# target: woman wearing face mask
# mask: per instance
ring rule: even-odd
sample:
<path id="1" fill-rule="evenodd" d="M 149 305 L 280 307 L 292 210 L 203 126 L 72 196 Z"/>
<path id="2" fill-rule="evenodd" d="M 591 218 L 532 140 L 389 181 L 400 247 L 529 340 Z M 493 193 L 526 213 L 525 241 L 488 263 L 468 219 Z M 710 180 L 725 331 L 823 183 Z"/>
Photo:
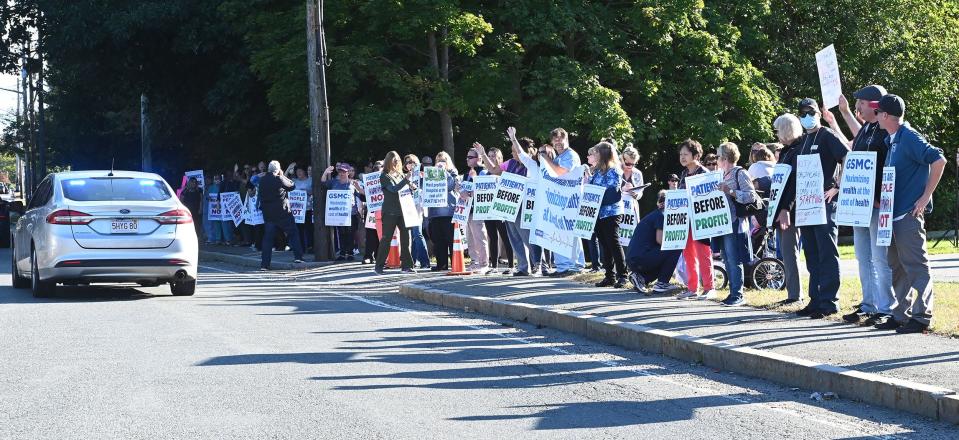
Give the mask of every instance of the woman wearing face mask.
<path id="1" fill-rule="evenodd" d="M 809 274 L 809 304 L 796 313 L 800 316 L 808 316 L 814 319 L 819 319 L 838 312 L 837 296 L 840 285 L 839 257 L 837 242 L 838 229 L 835 223 L 836 201 L 839 180 L 837 173 L 841 171 L 840 165 L 848 152 L 845 142 L 830 129 L 821 126 L 819 105 L 812 98 L 806 98 L 799 102 L 800 121 L 806 132 L 799 141 L 799 150 L 792 157 L 793 174 L 797 173 L 798 156 L 807 155 L 818 155 L 824 182 L 823 189 L 826 222 L 824 224 L 799 226 L 799 230 L 803 237 L 803 249 Z M 791 218 L 780 209 L 780 225 L 787 227 L 791 224 Z M 795 179 L 790 179 L 793 184 L 795 189 Z"/>
<path id="2" fill-rule="evenodd" d="M 687 299 L 700 297 L 710 299 L 716 298 L 716 294 L 713 288 L 712 255 L 708 239 L 700 241 L 689 239 L 683 252 L 683 256 L 687 273 L 687 290 L 677 295 L 678 299 Z M 702 145 L 697 141 L 688 139 L 679 146 L 679 159 L 684 168 L 681 173 L 678 189 L 685 189 L 687 177 L 709 172 L 699 161 L 703 153 Z M 700 296 L 698 291 L 700 276 L 703 283 L 703 292 Z M 691 228 L 689 232 L 691 238 L 692 234 Z"/>

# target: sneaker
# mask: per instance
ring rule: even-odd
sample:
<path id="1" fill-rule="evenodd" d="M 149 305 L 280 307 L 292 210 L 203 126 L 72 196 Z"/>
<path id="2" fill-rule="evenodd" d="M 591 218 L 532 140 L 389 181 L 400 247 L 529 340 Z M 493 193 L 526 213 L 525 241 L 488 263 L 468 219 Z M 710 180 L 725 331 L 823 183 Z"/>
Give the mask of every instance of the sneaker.
<path id="1" fill-rule="evenodd" d="M 572 275 L 572 271 L 555 271 L 553 272 L 548 274 L 547 276 L 553 278 L 562 278 L 567 277 Z"/>
<path id="2" fill-rule="evenodd" d="M 910 319 L 907 323 L 901 326 L 894 331 L 899 334 L 926 333 L 929 326 L 912 319 Z"/>
<path id="3" fill-rule="evenodd" d="M 879 330 L 894 330 L 900 327 L 902 324 L 890 316 L 883 316 L 873 327 Z"/>
<path id="4" fill-rule="evenodd" d="M 619 276 L 613 286 L 614 288 L 619 289 L 624 288 L 627 283 L 627 278 L 624 276 Z"/>
<path id="5" fill-rule="evenodd" d="M 384 269 L 376 267 L 375 269 L 374 267 L 374 273 L 377 275 L 385 275 Z"/>
<path id="6" fill-rule="evenodd" d="M 850 313 L 842 316 L 843 321 L 853 324 L 856 323 L 865 318 L 869 318 L 871 316 L 858 310 L 858 309 Z"/>
<path id="7" fill-rule="evenodd" d="M 807 316 L 811 319 L 822 319 L 827 317 L 838 313 L 837 310 L 828 311 L 830 310 L 815 310 Z"/>
<path id="8" fill-rule="evenodd" d="M 472 269 L 472 273 L 480 275 L 484 275 L 488 273 L 490 269 L 487 267 L 479 267 Z"/>
<path id="9" fill-rule="evenodd" d="M 653 286 L 652 290 L 657 293 L 665 293 L 674 290 L 675 286 L 668 283 L 657 281 Z"/>
<path id="10" fill-rule="evenodd" d="M 738 306 L 744 304 L 745 302 L 744 298 L 741 296 L 737 297 L 733 297 L 729 296 L 720 303 L 724 306 Z"/>
<path id="11" fill-rule="evenodd" d="M 269 271 L 271 270 L 267 267 L 261 267 L 260 266 L 259 271 Z"/>
<path id="12" fill-rule="evenodd" d="M 865 320 L 859 322 L 859 326 L 873 326 L 883 321 L 886 315 L 879 313 L 869 315 Z"/>
<path id="13" fill-rule="evenodd" d="M 304 260 L 300 259 L 294 259 L 293 262 L 295 264 L 300 264 L 304 263 Z"/>
<path id="14" fill-rule="evenodd" d="M 411 268 L 406 268 L 401 270 L 401 273 L 408 274 L 415 274 L 417 273 L 415 269 Z"/>
<path id="15" fill-rule="evenodd" d="M 614 285 L 615 284 L 615 280 L 610 277 L 606 277 L 608 278 L 605 278 L 601 281 L 595 284 L 596 287 L 609 287 Z"/>
<path id="16" fill-rule="evenodd" d="M 719 298 L 719 294 L 714 290 L 716 289 L 711 289 L 707 291 L 702 295 L 698 296 L 697 299 L 702 300 L 718 300 Z"/>
<path id="17" fill-rule="evenodd" d="M 371 264 L 373 263 L 373 259 L 367 258 L 366 258 L 362 260 L 361 264 Z"/>
<path id="18" fill-rule="evenodd" d="M 596 273 L 600 272 L 600 268 L 596 267 L 589 269 L 589 273 Z"/>
<path id="19" fill-rule="evenodd" d="M 517 277 L 521 277 L 530 276 L 530 274 L 524 271 L 519 271 L 519 270 L 512 273 L 512 276 Z"/>
<path id="20" fill-rule="evenodd" d="M 688 291 L 690 290 L 686 290 L 676 295 L 676 299 L 694 299 L 699 296 L 696 292 Z"/>
<path id="21" fill-rule="evenodd" d="M 787 305 L 797 303 L 797 302 L 801 302 L 801 298 L 787 298 L 787 299 L 780 302 L 780 305 Z"/>
<path id="22" fill-rule="evenodd" d="M 649 292 L 645 279 L 639 274 L 634 272 L 629 275 L 629 279 L 633 286 L 633 287 L 637 292 L 645 294 Z"/>
<path id="23" fill-rule="evenodd" d="M 513 273 L 513 269 L 511 268 L 507 268 L 501 273 L 504 275 L 509 275 Z"/>

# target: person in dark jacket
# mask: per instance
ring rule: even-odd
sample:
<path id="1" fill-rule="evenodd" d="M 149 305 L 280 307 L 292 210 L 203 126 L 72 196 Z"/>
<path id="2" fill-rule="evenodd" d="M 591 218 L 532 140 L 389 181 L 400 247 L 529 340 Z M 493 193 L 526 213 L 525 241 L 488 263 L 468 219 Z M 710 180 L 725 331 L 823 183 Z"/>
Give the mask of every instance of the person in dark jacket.
<path id="1" fill-rule="evenodd" d="M 288 238 L 289 245 L 294 253 L 294 263 L 302 263 L 303 254 L 302 243 L 289 205 L 287 193 L 295 189 L 294 183 L 289 179 L 283 176 L 279 162 L 274 160 L 269 163 L 268 172 L 259 179 L 259 194 L 258 201 L 264 217 L 265 226 L 261 258 L 261 270 L 269 270 L 270 266 L 275 232 L 275 228 L 281 228 Z"/>
<path id="2" fill-rule="evenodd" d="M 382 238 L 379 243 L 375 263 L 375 273 L 382 275 L 391 243 L 391 238 L 395 230 L 399 228 L 401 263 L 402 273 L 414 273 L 410 247 L 410 232 L 405 223 L 400 202 L 400 191 L 405 187 L 416 188 L 402 171 L 403 167 L 399 154 L 395 151 L 389 151 L 384 160 L 384 167 L 380 177 L 384 198 L 381 212 L 382 220 Z"/>
<path id="3" fill-rule="evenodd" d="M 188 182 L 186 187 L 180 195 L 181 202 L 190 210 L 194 220 L 193 221 L 198 239 L 203 236 L 202 232 L 202 220 L 203 214 L 202 210 L 203 192 L 199 185 L 198 181 L 195 177 L 191 177 Z"/>

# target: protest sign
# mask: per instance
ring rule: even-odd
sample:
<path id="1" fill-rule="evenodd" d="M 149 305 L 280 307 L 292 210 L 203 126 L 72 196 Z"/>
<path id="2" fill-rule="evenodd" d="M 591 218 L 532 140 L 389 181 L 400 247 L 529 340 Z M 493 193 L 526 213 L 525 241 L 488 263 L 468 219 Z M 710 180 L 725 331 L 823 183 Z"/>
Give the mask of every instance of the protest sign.
<path id="1" fill-rule="evenodd" d="M 492 207 L 498 184 L 496 175 L 484 175 L 482 176 L 475 176 L 473 179 L 474 186 L 473 197 L 473 220 L 477 221 L 494 220 L 499 219 L 492 214 Z"/>
<path id="2" fill-rule="evenodd" d="M 665 251 L 670 250 L 681 250 L 685 248 L 688 238 L 690 227 L 690 210 L 689 195 L 686 190 L 670 190 L 666 192 L 664 215 L 663 240 L 661 246 L 661 250 Z"/>
<path id="3" fill-rule="evenodd" d="M 327 190 L 326 207 L 324 221 L 326 226 L 343 226 L 347 227 L 351 225 L 351 216 L 353 204 L 353 191 L 349 190 Z"/>
<path id="4" fill-rule="evenodd" d="M 824 179 L 819 154 L 797 155 L 797 163 L 795 221 L 796 226 L 809 226 L 826 224 L 826 211 L 824 197 Z"/>
<path id="5" fill-rule="evenodd" d="M 243 221 L 243 205 L 238 192 L 225 192 L 220 194 L 222 211 L 225 215 L 223 217 L 224 221 L 232 220 L 235 226 L 239 226 Z"/>
<path id="6" fill-rule="evenodd" d="M 778 214 L 779 206 L 783 191 L 792 170 L 792 166 L 787 164 L 777 164 L 774 168 L 771 178 L 772 179 L 766 225 L 771 227 Z"/>
<path id="7" fill-rule="evenodd" d="M 194 170 L 192 171 L 188 171 L 184 173 L 188 181 L 191 178 L 195 178 L 198 183 L 198 187 L 201 191 L 205 190 L 205 182 L 204 177 L 203 170 Z"/>
<path id="8" fill-rule="evenodd" d="M 289 207 L 293 215 L 294 215 L 295 223 L 300 224 L 305 223 L 305 219 L 307 202 L 307 192 L 302 190 L 296 190 L 288 192 Z"/>
<path id="9" fill-rule="evenodd" d="M 831 44 L 815 54 L 822 95 L 822 103 L 826 110 L 839 105 L 839 98 L 842 94 L 840 76 L 837 57 L 834 45 Z"/>
<path id="10" fill-rule="evenodd" d="M 469 210 L 472 204 L 472 197 L 457 197 L 457 203 L 454 209 L 452 222 L 465 225 L 468 222 Z M 464 181 L 460 183 L 460 193 L 468 193 L 473 191 L 473 182 Z"/>
<path id="11" fill-rule="evenodd" d="M 587 184 L 583 186 L 580 204 L 573 230 L 573 234 L 578 237 L 586 239 L 590 239 L 594 231 L 602 200 L 606 190 L 606 187 L 591 184 Z"/>
<path id="12" fill-rule="evenodd" d="M 846 226 L 869 227 L 874 205 L 877 162 L 877 151 L 855 151 L 847 153 L 844 163 L 836 214 L 836 224 Z"/>
<path id="13" fill-rule="evenodd" d="M 422 225 L 422 219 L 416 207 L 416 204 L 413 192 L 408 185 L 399 190 L 399 200 L 405 227 L 410 228 L 416 227 Z"/>
<path id="14" fill-rule="evenodd" d="M 423 207 L 430 208 L 446 208 L 448 203 L 447 200 L 447 174 L 444 169 L 437 167 L 424 167 L 424 176 L 422 189 L 423 195 Z"/>
<path id="15" fill-rule="evenodd" d="M 896 172 L 895 167 L 883 167 L 882 172 L 882 180 L 880 196 L 880 203 L 878 223 L 877 246 L 881 246 L 886 247 L 890 246 L 893 235 L 893 212 L 895 181 L 895 176 Z"/>
<path id="16" fill-rule="evenodd" d="M 250 226 L 260 225 L 264 223 L 262 210 L 258 209 L 258 196 L 248 196 L 247 200 L 244 206 L 244 222 Z"/>
<path id="17" fill-rule="evenodd" d="M 561 176 L 554 176 L 541 158 L 540 171 L 534 213 L 535 222 L 534 227 L 531 231 L 531 237 L 536 236 L 536 244 L 557 254 L 570 258 L 575 254 L 576 246 L 580 246 L 580 239 L 573 234 L 573 228 L 578 212 L 581 185 L 584 166 L 578 166 Z"/>
<path id="18" fill-rule="evenodd" d="M 630 197 L 623 198 L 624 208 L 624 213 L 623 220 L 618 229 L 618 241 L 621 246 L 628 246 L 634 233 L 639 221 L 638 214 L 638 203 Z"/>
<path id="19" fill-rule="evenodd" d="M 208 203 L 208 207 L 207 216 L 209 221 L 221 221 L 223 216 L 219 197 L 219 193 L 208 193 L 207 196 Z"/>
<path id="20" fill-rule="evenodd" d="M 376 213 L 374 212 L 367 212 L 365 216 L 365 220 L 364 224 L 365 228 L 370 229 L 376 229 Z"/>
<path id="21" fill-rule="evenodd" d="M 363 175 L 364 190 L 366 198 L 367 210 L 374 213 L 381 210 L 382 208 L 384 197 L 382 190 L 380 178 L 382 174 L 379 172 L 372 173 L 368 173 Z"/>
<path id="22" fill-rule="evenodd" d="M 528 180 L 525 188 L 524 197 L 522 204 L 520 228 L 529 230 L 533 229 L 534 223 L 534 209 L 536 197 L 537 184 L 538 180 L 532 178 Z M 531 244 L 533 241 L 533 237 L 531 237 Z"/>
<path id="23" fill-rule="evenodd" d="M 731 213 L 726 196 L 718 187 L 723 180 L 722 171 L 715 171 L 686 177 L 687 190 L 690 198 L 692 229 L 692 239 L 699 240 L 725 235 L 732 233 Z"/>
<path id="24" fill-rule="evenodd" d="M 499 181 L 495 196 L 493 201 L 491 214 L 497 219 L 510 222 L 515 221 L 520 211 L 522 200 L 525 193 L 525 186 L 528 179 L 523 176 L 507 172 L 503 172 L 499 177 Z"/>

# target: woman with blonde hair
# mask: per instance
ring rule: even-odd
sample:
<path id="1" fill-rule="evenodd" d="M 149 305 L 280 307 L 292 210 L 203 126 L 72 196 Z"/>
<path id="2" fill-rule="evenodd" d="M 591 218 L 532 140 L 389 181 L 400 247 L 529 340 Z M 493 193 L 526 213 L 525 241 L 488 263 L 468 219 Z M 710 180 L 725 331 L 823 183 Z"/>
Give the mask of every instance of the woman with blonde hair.
<path id="1" fill-rule="evenodd" d="M 770 209 L 774 208 L 778 211 L 773 217 L 780 224 L 777 229 L 778 241 L 778 247 L 784 263 L 787 298 L 783 303 L 787 304 L 801 301 L 802 291 L 798 268 L 800 237 L 799 229 L 793 221 L 782 222 L 783 216 L 788 219 L 791 215 L 794 219 L 795 189 L 795 169 L 786 181 L 793 183 L 787 184 L 783 190 L 777 207 L 769 206 Z M 774 130 L 779 141 L 784 147 L 780 150 L 778 164 L 790 163 L 798 153 L 801 146 L 799 142 L 804 133 L 798 117 L 789 112 L 778 117 L 773 124 Z"/>
<path id="2" fill-rule="evenodd" d="M 399 228 L 401 263 L 402 273 L 416 273 L 413 269 L 413 263 L 410 251 L 410 233 L 404 220 L 400 203 L 399 193 L 405 186 L 415 191 L 416 187 L 402 171 L 403 167 L 399 154 L 395 151 L 389 151 L 385 157 L 383 163 L 383 170 L 380 177 L 380 181 L 384 199 L 381 210 L 382 226 L 382 235 L 377 252 L 374 272 L 382 276 L 393 233 Z"/>
<path id="3" fill-rule="evenodd" d="M 740 155 L 739 150 L 735 143 L 727 142 L 720 145 L 717 151 L 719 169 L 723 172 L 723 180 L 719 188 L 726 196 L 732 222 L 732 233 L 717 238 L 721 246 L 723 258 L 730 282 L 730 294 L 721 304 L 730 306 L 744 303 L 742 291 L 744 279 L 744 264 L 750 261 L 747 237 L 749 230 L 748 219 L 745 214 L 745 209 L 739 207 L 754 202 L 759 198 L 752 184 L 752 180 L 745 170 L 737 165 Z"/>
<path id="4" fill-rule="evenodd" d="M 607 142 L 599 142 L 592 151 L 590 162 L 594 162 L 588 183 L 606 188 L 600 205 L 600 209 L 595 227 L 595 236 L 599 244 L 603 268 L 605 272 L 605 278 L 595 286 L 599 287 L 612 286 L 616 288 L 621 288 L 627 284 L 625 260 L 623 250 L 618 241 L 619 226 L 623 219 L 624 211 L 623 196 L 621 191 L 623 174 L 615 147 Z"/>
<path id="5" fill-rule="evenodd" d="M 446 176 L 446 188 L 447 202 L 445 207 L 428 207 L 429 227 L 429 234 L 433 243 L 433 249 L 436 259 L 436 265 L 430 271 L 449 271 L 450 259 L 452 252 L 454 233 L 452 219 L 453 213 L 456 203 L 456 197 L 454 193 L 458 173 L 452 159 L 447 152 L 442 151 L 436 154 L 434 162 L 436 167 L 445 170 Z"/>

